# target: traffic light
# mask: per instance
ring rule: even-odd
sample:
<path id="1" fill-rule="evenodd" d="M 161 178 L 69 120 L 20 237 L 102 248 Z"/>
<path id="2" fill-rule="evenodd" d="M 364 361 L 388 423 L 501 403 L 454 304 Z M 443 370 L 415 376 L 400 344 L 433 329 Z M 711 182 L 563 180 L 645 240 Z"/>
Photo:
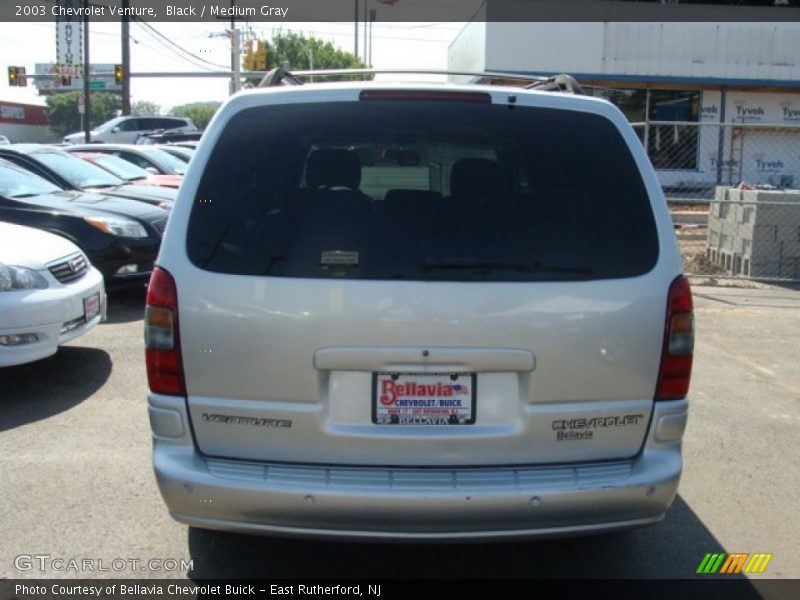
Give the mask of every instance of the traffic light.
<path id="1" fill-rule="evenodd" d="M 115 84 L 121 85 L 123 81 L 123 66 L 120 64 L 116 64 L 114 68 L 114 76 Z"/>
<path id="2" fill-rule="evenodd" d="M 244 46 L 243 67 L 245 71 L 250 71 L 255 70 L 255 57 L 254 55 L 251 41 L 247 41 Z"/>
<path id="3" fill-rule="evenodd" d="M 267 42 L 264 40 L 257 40 L 257 47 L 255 55 L 255 70 L 260 70 L 262 71 L 267 69 Z"/>
<path id="4" fill-rule="evenodd" d="M 18 67 L 12 66 L 8 66 L 8 83 L 10 87 L 15 87 L 19 86 Z"/>
<path id="5" fill-rule="evenodd" d="M 17 67 L 17 85 L 21 87 L 27 87 L 26 67 Z"/>

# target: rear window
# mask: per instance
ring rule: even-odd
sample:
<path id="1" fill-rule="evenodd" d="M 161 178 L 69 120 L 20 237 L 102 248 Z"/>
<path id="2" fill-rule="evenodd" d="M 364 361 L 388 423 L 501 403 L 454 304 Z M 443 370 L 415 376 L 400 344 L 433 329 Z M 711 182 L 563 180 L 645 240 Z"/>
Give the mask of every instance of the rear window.
<path id="1" fill-rule="evenodd" d="M 648 195 L 627 145 L 613 124 L 599 115 L 565 110 L 484 104 L 417 100 L 384 100 L 351 102 L 266 106 L 241 111 L 227 124 L 205 168 L 189 221 L 186 247 L 192 263 L 203 269 L 224 273 L 283 277 L 455 281 L 524 281 L 601 279 L 641 275 L 654 267 L 658 254 L 658 240 Z"/>

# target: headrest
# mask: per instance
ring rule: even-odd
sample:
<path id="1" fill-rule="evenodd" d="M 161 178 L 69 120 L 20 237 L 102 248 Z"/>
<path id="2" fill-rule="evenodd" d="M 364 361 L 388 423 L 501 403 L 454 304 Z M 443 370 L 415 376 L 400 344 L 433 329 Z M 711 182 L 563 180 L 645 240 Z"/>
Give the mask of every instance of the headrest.
<path id="1" fill-rule="evenodd" d="M 361 176 L 361 164 L 358 155 L 354 152 L 343 149 L 320 149 L 315 151 L 309 156 L 306 171 L 306 183 L 309 188 L 344 186 L 354 190 L 359 188 Z"/>

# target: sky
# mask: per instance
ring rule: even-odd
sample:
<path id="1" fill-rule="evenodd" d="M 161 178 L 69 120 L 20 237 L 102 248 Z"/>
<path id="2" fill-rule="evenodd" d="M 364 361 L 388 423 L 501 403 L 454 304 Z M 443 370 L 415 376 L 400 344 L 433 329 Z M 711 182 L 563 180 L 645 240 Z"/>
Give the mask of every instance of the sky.
<path id="1" fill-rule="evenodd" d="M 180 23 L 158 22 L 149 25 L 186 51 L 182 53 L 140 23 L 131 23 L 131 72 L 215 70 L 208 62 L 230 68 L 230 45 L 225 35 L 226 25 L 206 22 Z M 465 23 L 383 23 L 375 22 L 372 35 L 372 63 L 375 68 L 446 68 L 448 47 Z M 131 77 L 131 102 L 146 100 L 160 105 L 164 113 L 174 106 L 196 101 L 223 100 L 228 96 L 228 80 L 223 78 L 188 78 L 160 79 Z M 4 73 L 7 65 L 26 66 L 29 73 L 33 72 L 35 63 L 56 62 L 55 24 L 1 22 L 0 27 L 0 67 Z M 121 62 L 120 23 L 91 23 L 90 28 L 90 52 L 93 63 L 117 64 Z M 354 22 L 334 23 L 282 23 L 281 29 L 301 32 L 323 39 L 348 52 L 353 52 Z M 40 104 L 45 102 L 30 82 L 27 88 L 10 88 L 3 80 L 0 84 L 0 100 Z M 256 37 L 269 38 L 277 28 L 272 23 L 255 23 L 250 26 Z M 359 50 L 363 58 L 363 29 L 359 28 Z"/>

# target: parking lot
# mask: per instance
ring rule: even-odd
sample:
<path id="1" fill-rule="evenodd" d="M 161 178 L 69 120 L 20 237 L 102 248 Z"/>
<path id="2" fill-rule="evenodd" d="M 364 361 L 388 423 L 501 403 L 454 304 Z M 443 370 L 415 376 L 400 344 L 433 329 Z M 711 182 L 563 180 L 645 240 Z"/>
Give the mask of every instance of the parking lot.
<path id="1" fill-rule="evenodd" d="M 508 544 L 451 545 L 371 545 L 282 540 L 191 530 L 169 519 L 152 476 L 142 333 L 142 293 L 111 299 L 108 322 L 63 348 L 56 356 L 36 363 L 0 370 L 0 532 L 0 578 L 79 576 L 125 577 L 367 577 L 584 577 L 675 578 L 692 577 L 706 552 L 767 552 L 775 555 L 762 577 L 800 578 L 800 522 L 796 513 L 800 474 L 800 448 L 796 435 L 800 421 L 800 292 L 776 287 L 753 289 L 695 286 L 697 334 L 690 420 L 684 443 L 685 470 L 678 496 L 664 523 L 645 529 L 605 536 Z M 61 571 L 18 560 L 19 555 L 81 560 L 126 561 L 126 569 L 88 572 Z M 161 570 L 168 560 L 192 561 L 192 570 Z"/>

